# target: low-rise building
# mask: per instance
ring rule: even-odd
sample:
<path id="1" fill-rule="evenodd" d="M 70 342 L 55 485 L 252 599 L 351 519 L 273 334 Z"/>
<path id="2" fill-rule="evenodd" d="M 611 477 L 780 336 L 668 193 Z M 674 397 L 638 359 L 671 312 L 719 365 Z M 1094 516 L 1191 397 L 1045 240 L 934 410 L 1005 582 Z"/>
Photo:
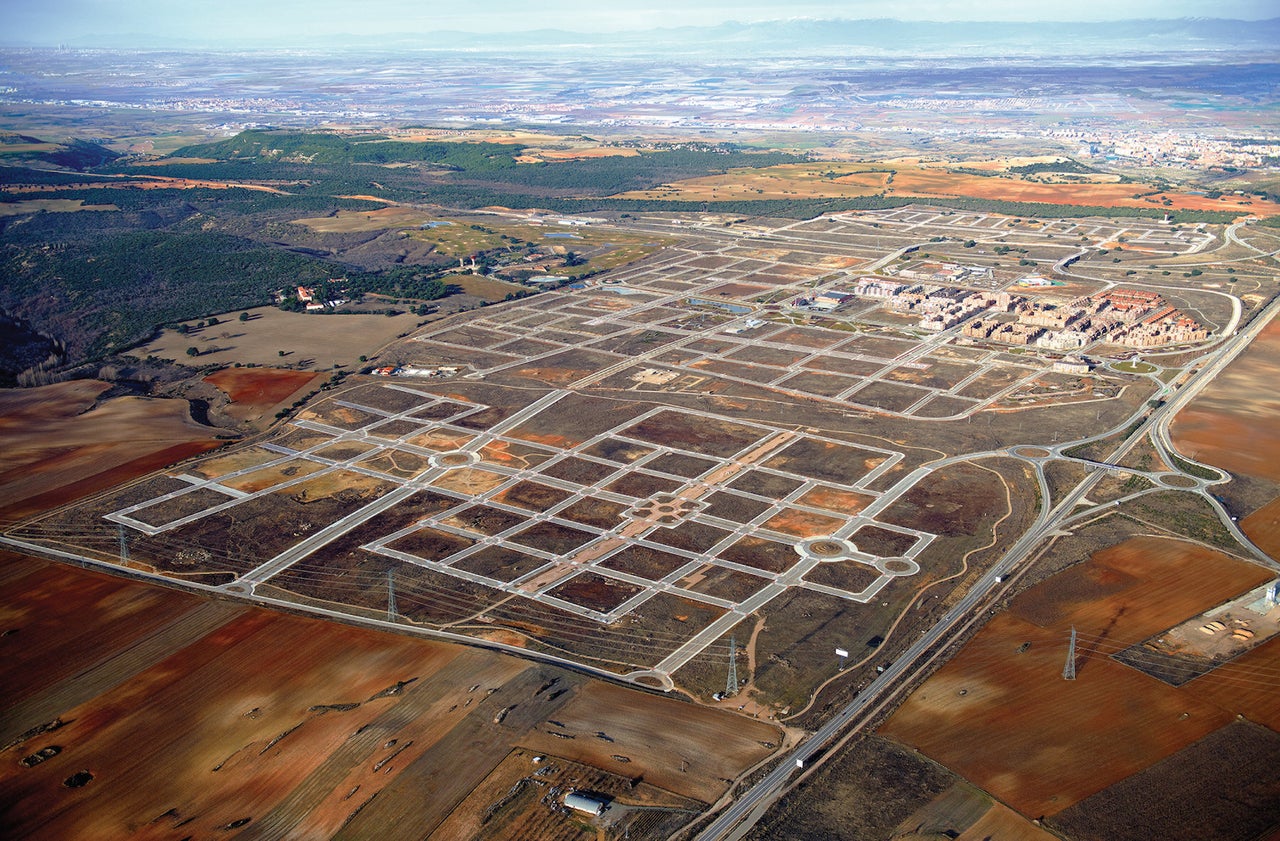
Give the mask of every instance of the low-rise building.
<path id="1" fill-rule="evenodd" d="M 574 791 L 565 794 L 563 802 L 567 808 L 594 816 L 598 816 L 604 809 L 606 804 L 603 800 Z"/>

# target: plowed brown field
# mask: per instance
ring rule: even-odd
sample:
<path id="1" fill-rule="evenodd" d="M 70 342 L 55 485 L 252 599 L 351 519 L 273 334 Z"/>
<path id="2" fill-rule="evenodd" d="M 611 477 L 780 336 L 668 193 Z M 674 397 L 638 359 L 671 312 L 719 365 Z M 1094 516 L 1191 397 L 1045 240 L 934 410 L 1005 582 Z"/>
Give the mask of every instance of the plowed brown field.
<path id="1" fill-rule="evenodd" d="M 497 654 L 216 601 L 19 556 L 1 555 L 0 563 L 0 685 L 6 704 L 0 753 L 0 822 L 6 838 L 102 839 L 253 836 L 285 838 L 426 837 L 519 745 L 576 759 L 705 803 L 717 799 L 729 780 L 771 753 L 781 734 L 771 725 L 587 679 L 581 675 Z M 547 810 L 552 830 L 566 819 Z M 42 750 L 49 758 L 21 763 Z"/>
<path id="2" fill-rule="evenodd" d="M 1272 321 L 1257 337 L 1243 355 L 1236 360 L 1174 420 L 1170 432 L 1174 444 L 1183 454 L 1226 470 L 1280 482 L 1280 424 L 1259 421 L 1280 416 L 1280 396 L 1273 387 L 1280 365 L 1280 321 Z M 1280 507 L 1274 502 L 1244 520 L 1243 529 L 1259 546 L 1273 556 L 1280 554 Z"/>
<path id="3" fill-rule="evenodd" d="M 92 380 L 76 380 L 32 389 L 0 391 L 0 495 L 0 520 L 17 520 L 111 487 L 217 446 L 212 429 L 192 421 L 186 401 L 129 397 L 115 398 L 99 403 L 98 398 L 111 387 L 108 383 Z"/>
<path id="4" fill-rule="evenodd" d="M 226 393 L 233 404 L 227 411 L 241 420 L 256 420 L 311 384 L 322 378 L 321 374 L 272 368 L 227 368 L 205 377 L 205 380 Z"/>
<path id="5" fill-rule="evenodd" d="M 1140 641 L 1271 578 L 1265 570 L 1196 545 L 1160 538 L 1135 538 L 1105 550 L 1018 596 L 1007 611 L 995 617 L 960 653 L 907 701 L 881 732 L 921 750 L 1030 817 L 1053 814 L 1175 752 L 1229 722 L 1242 709 L 1237 696 L 1214 697 L 1192 684 L 1176 689 L 1108 657 L 1109 652 Z M 1074 682 L 1061 679 L 1072 625 L 1080 634 Z"/>
<path id="6" fill-rule="evenodd" d="M 983 175 L 954 171 L 938 166 L 919 166 L 907 160 L 870 164 L 785 164 L 766 168 L 729 171 L 725 174 L 687 179 L 653 189 L 622 193 L 614 198 L 705 200 L 747 200 L 856 197 L 883 193 L 888 196 L 952 198 L 967 197 L 1005 201 L 1090 206 L 1206 210 L 1266 216 L 1280 214 L 1280 205 L 1250 197 L 1225 196 L 1217 199 L 1177 192 L 1152 192 L 1152 187 L 1131 183 L 1045 183 L 1010 175 Z"/>

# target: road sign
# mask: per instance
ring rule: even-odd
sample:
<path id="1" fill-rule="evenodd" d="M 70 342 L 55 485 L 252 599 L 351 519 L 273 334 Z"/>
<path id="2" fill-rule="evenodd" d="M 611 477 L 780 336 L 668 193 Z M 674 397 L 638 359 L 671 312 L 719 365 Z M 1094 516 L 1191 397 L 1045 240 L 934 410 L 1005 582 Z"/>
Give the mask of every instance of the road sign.
<path id="1" fill-rule="evenodd" d="M 845 658 L 849 657 L 849 653 L 847 650 L 840 648 L 836 648 L 835 652 L 838 657 Z"/>

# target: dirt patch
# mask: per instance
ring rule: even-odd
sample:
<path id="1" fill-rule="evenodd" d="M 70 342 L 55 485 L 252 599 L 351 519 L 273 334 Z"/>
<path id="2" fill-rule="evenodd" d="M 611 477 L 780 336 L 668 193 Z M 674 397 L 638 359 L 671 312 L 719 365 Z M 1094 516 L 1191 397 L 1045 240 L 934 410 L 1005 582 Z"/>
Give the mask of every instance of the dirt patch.
<path id="1" fill-rule="evenodd" d="M 843 514 L 847 516 L 855 514 L 861 511 L 875 499 L 867 495 L 843 490 L 823 485 L 819 485 L 799 498 L 799 503 Z"/>
<path id="2" fill-rule="evenodd" d="M 474 541 L 448 533 L 428 528 L 422 528 L 396 540 L 388 547 L 428 560 L 441 561 L 473 545 Z"/>
<path id="3" fill-rule="evenodd" d="M 771 507 L 769 503 L 764 501 L 726 491 L 720 491 L 706 498 L 708 505 L 703 512 L 707 515 L 740 523 L 748 523 Z"/>
<path id="4" fill-rule="evenodd" d="M 895 557 L 900 556 L 913 546 L 919 540 L 916 536 L 886 529 L 875 526 L 862 526 L 851 535 L 851 540 L 860 551 L 881 557 Z"/>
<path id="5" fill-rule="evenodd" d="M 242 475 L 226 479 L 221 483 L 228 487 L 248 493 L 252 493 L 273 487 L 279 484 L 304 477 L 325 469 L 323 464 L 299 458 L 290 460 Z"/>
<path id="6" fill-rule="evenodd" d="M 572 494 L 561 489 L 526 480 L 522 481 L 503 491 L 494 498 L 497 501 L 536 512 L 541 512 L 553 507 L 567 499 Z"/>
<path id="7" fill-rule="evenodd" d="M 510 582 L 538 569 L 548 562 L 544 559 L 531 556 L 505 547 L 487 546 L 453 563 L 455 567 L 504 582 Z"/>
<path id="8" fill-rule="evenodd" d="M 686 478 L 694 478 L 703 474 L 717 466 L 717 462 L 679 453 L 666 453 L 646 463 L 646 469 L 667 473 Z"/>
<path id="9" fill-rule="evenodd" d="M 691 520 L 686 520 L 671 528 L 659 528 L 648 535 L 646 540 L 694 552 L 705 552 L 725 538 L 730 533 L 722 529 Z"/>
<path id="10" fill-rule="evenodd" d="M 582 485 L 587 486 L 594 484 L 616 471 L 617 467 L 574 457 L 569 457 L 552 464 L 548 465 L 541 471 L 549 476 Z"/>
<path id="11" fill-rule="evenodd" d="M 609 438 L 600 441 L 583 451 L 584 454 L 594 456 L 616 462 L 620 464 L 628 464 L 652 452 L 652 448 L 617 439 Z"/>
<path id="12" fill-rule="evenodd" d="M 719 554 L 722 559 L 773 573 L 781 573 L 798 563 L 799 556 L 790 545 L 786 545 L 760 537 L 746 536 Z"/>
<path id="13" fill-rule="evenodd" d="M 600 562 L 600 566 L 656 581 L 691 562 L 688 558 L 668 553 L 640 544 L 633 544 L 627 546 Z"/>
<path id="14" fill-rule="evenodd" d="M 830 535 L 843 525 L 844 521 L 838 518 L 796 509 L 786 508 L 765 522 L 763 528 L 802 538 L 808 538 Z"/>
<path id="15" fill-rule="evenodd" d="M 651 475 L 637 471 L 631 471 L 606 487 L 611 492 L 633 497 L 639 500 L 647 499 L 657 494 L 671 492 L 680 487 L 682 483 L 677 480 Z"/>
<path id="16" fill-rule="evenodd" d="M 804 481 L 779 475 L 762 470 L 753 469 L 742 472 L 729 486 L 734 489 L 772 499 L 778 499 L 786 496 L 802 485 Z"/>
<path id="17" fill-rule="evenodd" d="M 475 468 L 460 468 L 448 472 L 434 480 L 431 484 L 440 488 L 473 495 L 481 494 L 495 488 L 503 483 L 507 477 L 493 472 Z"/>
<path id="18" fill-rule="evenodd" d="M 608 530 L 617 526 L 627 508 L 622 504 L 599 498 L 587 497 L 576 502 L 557 512 L 558 517 Z"/>
<path id="19" fill-rule="evenodd" d="M 442 523 L 483 535 L 490 536 L 514 527 L 524 522 L 525 518 L 502 510 L 482 505 L 477 505 L 462 510 L 441 521 Z"/>
<path id="20" fill-rule="evenodd" d="M 846 561 L 821 563 L 804 575 L 804 579 L 813 583 L 832 587 L 852 593 L 860 592 L 880 578 L 880 572 L 864 564 Z"/>
<path id="21" fill-rule="evenodd" d="M 737 603 L 762 589 L 768 582 L 765 578 L 710 564 L 705 564 L 676 583 L 690 591 Z"/>
<path id="22" fill-rule="evenodd" d="M 526 529 L 507 538 L 513 542 L 559 555 L 567 554 L 596 538 L 593 534 L 551 522 L 538 522 Z"/>
<path id="23" fill-rule="evenodd" d="M 568 582 L 558 586 L 549 591 L 550 595 L 592 610 L 607 613 L 640 592 L 641 588 L 633 584 L 604 577 L 594 573 L 585 572 L 576 576 Z"/>

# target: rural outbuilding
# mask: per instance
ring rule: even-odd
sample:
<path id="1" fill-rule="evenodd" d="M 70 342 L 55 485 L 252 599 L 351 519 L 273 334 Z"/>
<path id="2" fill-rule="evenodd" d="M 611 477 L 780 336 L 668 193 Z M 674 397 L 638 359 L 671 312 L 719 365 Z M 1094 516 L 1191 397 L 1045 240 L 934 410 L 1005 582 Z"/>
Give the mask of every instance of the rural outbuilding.
<path id="1" fill-rule="evenodd" d="M 564 805 L 568 808 L 595 816 L 600 814 L 604 810 L 605 803 L 599 799 L 576 792 L 568 792 L 564 798 Z"/>

